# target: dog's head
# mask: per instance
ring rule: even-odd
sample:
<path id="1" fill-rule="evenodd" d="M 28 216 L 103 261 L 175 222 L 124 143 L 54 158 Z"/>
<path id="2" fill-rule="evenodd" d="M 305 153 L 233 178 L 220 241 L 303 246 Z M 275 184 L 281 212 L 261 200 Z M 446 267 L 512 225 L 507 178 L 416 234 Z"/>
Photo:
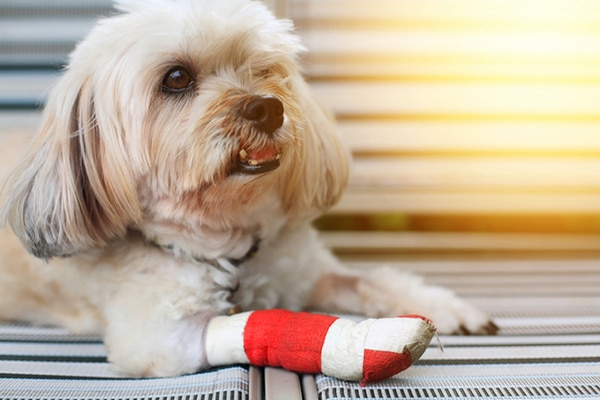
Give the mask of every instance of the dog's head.
<path id="1" fill-rule="evenodd" d="M 117 4 L 120 14 L 101 21 L 72 54 L 68 67 L 49 96 L 41 128 L 23 163 L 8 180 L 4 217 L 34 255 L 45 258 L 68 255 L 105 244 L 110 239 L 124 235 L 129 228 L 138 228 L 148 221 L 167 224 L 216 224 L 222 227 L 243 227 L 247 214 L 255 211 L 266 196 L 277 197 L 277 205 L 290 221 L 314 217 L 338 200 L 347 180 L 347 157 L 328 114 L 317 104 L 298 70 L 298 56 L 302 49 L 289 22 L 275 19 L 260 2 L 244 0 L 119 0 Z"/>

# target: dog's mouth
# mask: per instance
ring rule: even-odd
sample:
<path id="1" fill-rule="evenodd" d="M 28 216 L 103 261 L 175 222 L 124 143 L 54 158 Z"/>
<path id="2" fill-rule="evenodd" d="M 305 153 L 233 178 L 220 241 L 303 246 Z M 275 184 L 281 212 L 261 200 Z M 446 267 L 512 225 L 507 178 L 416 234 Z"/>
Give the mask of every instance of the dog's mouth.
<path id="1" fill-rule="evenodd" d="M 261 149 L 255 150 L 244 149 L 240 150 L 237 157 L 237 161 L 232 172 L 236 173 L 256 175 L 272 171 L 276 169 L 280 166 L 281 153 L 280 149 L 273 147 L 266 147 Z"/>

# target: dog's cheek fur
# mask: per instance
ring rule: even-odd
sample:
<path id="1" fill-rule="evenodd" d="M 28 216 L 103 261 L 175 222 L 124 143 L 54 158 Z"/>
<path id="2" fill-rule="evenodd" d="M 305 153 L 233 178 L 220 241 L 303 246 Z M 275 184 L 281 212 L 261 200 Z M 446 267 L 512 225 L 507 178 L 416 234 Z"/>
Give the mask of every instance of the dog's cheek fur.
<path id="1" fill-rule="evenodd" d="M 248 94 L 232 90 L 222 93 L 203 87 L 202 93 L 178 97 L 161 94 L 151 102 L 147 118 L 144 123 L 144 142 L 148 158 L 152 161 L 142 186 L 149 186 L 154 193 L 180 196 L 187 193 L 202 190 L 208 186 L 220 186 L 227 179 L 244 139 L 249 136 L 249 128 L 244 126 L 238 115 L 238 105 L 240 98 L 247 98 Z"/>
<path id="2" fill-rule="evenodd" d="M 2 219 L 9 224 L 30 252 L 37 257 L 47 259 L 56 256 L 66 256 L 94 247 L 104 245 L 108 240 L 124 234 L 129 223 L 139 219 L 140 212 L 137 202 L 134 183 L 128 165 L 123 143 L 115 144 L 121 140 L 118 128 L 102 112 L 94 100 L 92 82 L 70 71 L 65 74 L 51 94 L 44 112 L 42 127 L 35 140 L 30 146 L 24 160 L 9 177 L 5 189 L 8 195 L 2 211 Z"/>
<path id="3" fill-rule="evenodd" d="M 293 82 L 294 90 L 298 97 L 303 121 L 301 136 L 296 147 L 294 160 L 285 160 L 293 164 L 287 167 L 287 174 L 282 176 L 280 185 L 282 202 L 290 217 L 290 221 L 299 221 L 316 217 L 333 205 L 339 200 L 347 184 L 349 169 L 350 154 L 348 149 L 342 142 L 333 117 L 317 100 L 306 82 L 299 75 Z"/>

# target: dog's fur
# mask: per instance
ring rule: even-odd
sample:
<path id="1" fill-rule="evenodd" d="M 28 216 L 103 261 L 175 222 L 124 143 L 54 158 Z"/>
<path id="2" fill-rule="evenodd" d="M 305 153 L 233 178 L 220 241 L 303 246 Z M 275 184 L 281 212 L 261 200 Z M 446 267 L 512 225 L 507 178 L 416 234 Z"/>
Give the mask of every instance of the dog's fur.
<path id="1" fill-rule="evenodd" d="M 245 310 L 276 307 L 360 314 L 375 317 L 417 312 L 431 317 L 441 332 L 491 333 L 495 328 L 486 315 L 444 289 L 424 285 L 421 279 L 388 267 L 361 272 L 346 268 L 320 243 L 310 222 L 338 200 L 346 184 L 349 156 L 341 143 L 331 116 L 319 106 L 299 72 L 298 56 L 303 50 L 289 22 L 275 19 L 260 2 L 241 0 L 121 0 L 116 3 L 121 13 L 101 21 L 72 54 L 67 70 L 49 96 L 41 128 L 31 144 L 22 147 L 27 154 L 3 187 L 3 220 L 17 235 L 3 231 L 0 237 L 0 318 L 63 325 L 76 332 L 103 333 L 111 361 L 125 374 L 144 376 L 176 375 L 198 370 L 202 358 L 200 340 L 205 323 L 214 315 L 225 313 L 233 307 Z M 259 122 L 270 110 L 262 108 L 257 116 L 246 110 L 254 99 L 276 98 L 283 107 L 283 120 Z M 255 160 L 259 171 L 250 175 L 246 157 Z M 4 146 L 3 162 L 18 149 Z M 260 247 L 255 255 L 246 255 L 254 244 Z"/>

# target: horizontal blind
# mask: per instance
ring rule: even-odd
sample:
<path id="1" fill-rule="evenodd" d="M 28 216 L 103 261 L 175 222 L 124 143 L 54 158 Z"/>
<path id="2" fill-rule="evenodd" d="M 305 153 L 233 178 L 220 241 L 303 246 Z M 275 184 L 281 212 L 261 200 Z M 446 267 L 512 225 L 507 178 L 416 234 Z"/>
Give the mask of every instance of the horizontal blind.
<path id="1" fill-rule="evenodd" d="M 69 54 L 78 42 L 83 39 L 96 23 L 97 19 L 115 13 L 112 0 L 57 0 L 53 1 L 41 0 L 1 0 L 0 5 L 0 111 L 9 110 L 38 109 L 44 102 L 49 90 L 58 77 L 61 68 L 66 64 Z M 268 6 L 279 14 L 286 14 L 285 0 L 265 0 Z"/>
<path id="2" fill-rule="evenodd" d="M 600 212 L 600 178 L 596 164 L 600 161 L 600 46 L 600 3 L 587 0 L 532 0 L 499 2 L 494 0 L 326 0 L 297 0 L 292 2 L 291 14 L 309 52 L 306 58 L 306 72 L 319 98 L 333 109 L 339 120 L 342 133 L 351 146 L 356 159 L 349 191 L 334 213 L 383 212 L 432 213 L 571 214 Z"/>
<path id="3" fill-rule="evenodd" d="M 74 48 L 76 42 L 80 40 L 91 28 L 98 17 L 112 13 L 112 2 L 108 0 L 88 0 L 83 2 L 74 0 L 47 1 L 39 0 L 3 0 L 0 4 L 0 66 L 4 71 L 8 68 L 18 69 L 45 68 L 59 67 L 65 63 L 69 52 Z"/>

